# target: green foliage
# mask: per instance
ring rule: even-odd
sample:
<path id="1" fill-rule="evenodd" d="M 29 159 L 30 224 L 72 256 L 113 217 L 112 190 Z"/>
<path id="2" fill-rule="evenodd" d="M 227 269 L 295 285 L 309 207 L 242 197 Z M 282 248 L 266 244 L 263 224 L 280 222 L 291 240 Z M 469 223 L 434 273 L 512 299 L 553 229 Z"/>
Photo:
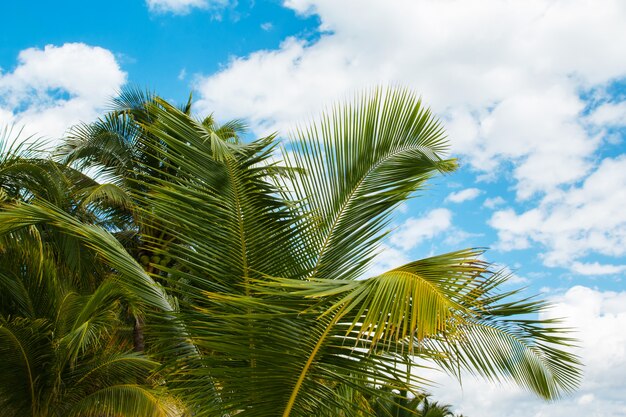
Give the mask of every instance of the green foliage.
<path id="1" fill-rule="evenodd" d="M 102 228 L 112 225 L 108 210 L 102 211 L 93 198 L 85 203 L 99 185 L 82 174 L 48 160 L 33 158 L 32 152 L 5 153 L 0 168 L 2 189 L 13 198 L 5 200 L 0 211 L 0 362 L 0 408 L 3 416 L 59 417 L 64 416 L 170 416 L 174 411 L 172 400 L 168 397 L 157 372 L 159 363 L 141 354 L 130 353 L 129 332 L 123 316 L 126 309 L 152 305 L 163 307 L 169 306 L 149 276 L 139 274 L 140 268 L 134 268 L 132 273 L 124 275 L 123 270 L 110 268 L 121 259 L 132 260 L 117 240 Z M 8 175 L 15 167 L 19 167 L 20 175 Z M 112 197 L 108 207 L 116 206 L 118 201 Z M 98 200 L 108 198 L 105 192 Z"/>
<path id="2" fill-rule="evenodd" d="M 96 123 L 76 127 L 54 158 L 64 164 L 31 159 L 22 184 L 0 174 L 5 201 L 0 214 L 0 234 L 5 252 L 16 239 L 33 240 L 28 253 L 18 259 L 2 256 L 13 275 L 0 275 L 0 285 L 6 286 L 6 330 L 27 328 L 54 341 L 42 354 L 66 353 L 58 371 L 99 368 L 94 363 L 119 354 L 132 359 L 119 361 L 133 371 L 111 372 L 111 384 L 55 400 L 76 407 L 63 413 L 88 416 L 95 404 L 109 404 L 101 410 L 107 415 L 158 415 L 155 407 L 172 404 L 153 392 L 164 388 L 194 416 L 370 416 L 385 392 L 371 388 L 372 381 L 407 394 L 424 385 L 419 371 L 425 359 L 458 376 L 463 369 L 496 381 L 511 380 L 547 399 L 557 398 L 577 387 L 580 373 L 577 358 L 567 351 L 572 342 L 557 322 L 535 319 L 547 305 L 500 289 L 507 278 L 481 259 L 482 250 L 471 248 L 415 261 L 372 278 L 366 274 L 386 235 L 393 209 L 424 187 L 430 177 L 454 171 L 457 162 L 446 157 L 447 142 L 440 124 L 413 94 L 402 89 L 374 90 L 347 104 L 335 107 L 310 126 L 298 130 L 282 149 L 274 136 L 243 143 L 238 136 L 245 127 L 239 120 L 218 126 L 212 116 L 195 120 L 189 103 L 180 109 L 151 94 L 129 89 L 116 100 L 116 108 Z M 22 403 L 0 390 L 1 401 L 23 408 L 35 403 L 28 377 L 22 381 Z M 11 347 L 15 368 L 6 375 L 24 378 L 29 368 Z M 134 318 L 134 350 L 146 340 L 146 354 L 131 354 L 129 312 Z M 101 184 L 77 171 L 86 168 L 111 182 Z M 43 189 L 33 186 L 38 175 L 53 184 Z M 71 321 L 49 335 L 60 316 Z M 8 165 L 19 171 L 20 158 L 7 157 Z M 15 343 L 6 335 L 1 354 Z M 23 346 L 48 346 L 25 338 Z M 140 377 L 133 384 L 124 378 L 132 373 Z M 32 286 L 33 279 L 48 282 L 40 288 Z"/>

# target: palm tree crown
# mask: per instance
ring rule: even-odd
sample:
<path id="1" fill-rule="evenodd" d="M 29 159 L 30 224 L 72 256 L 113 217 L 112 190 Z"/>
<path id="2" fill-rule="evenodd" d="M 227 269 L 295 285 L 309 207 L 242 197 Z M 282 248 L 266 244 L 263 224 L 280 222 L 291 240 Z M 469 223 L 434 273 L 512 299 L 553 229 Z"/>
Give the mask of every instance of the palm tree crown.
<path id="1" fill-rule="evenodd" d="M 43 201 L 5 205 L 0 216 L 0 234 L 43 224 L 85 245 L 127 289 L 141 294 L 138 310 L 145 319 L 146 350 L 164 364 L 160 370 L 169 392 L 184 403 L 189 416 L 325 416 L 340 408 L 347 415 L 372 415 L 363 407 L 355 407 L 345 389 L 366 395 L 377 395 L 372 383 L 415 394 L 423 382 L 419 371 L 425 358 L 454 375 L 465 369 L 494 381 L 511 380 L 547 399 L 556 398 L 576 387 L 579 377 L 578 359 L 565 349 L 573 342 L 555 321 L 534 318 L 547 304 L 500 290 L 507 277 L 480 258 L 483 251 L 471 248 L 418 260 L 369 278 L 367 272 L 376 257 L 395 208 L 424 186 L 433 175 L 454 171 L 457 161 L 446 157 L 448 145 L 441 125 L 413 94 L 398 88 L 366 93 L 350 104 L 337 106 L 309 127 L 298 129 L 282 148 L 274 135 L 245 143 L 237 140 L 238 121 L 219 129 L 212 118 L 194 119 L 188 105 L 181 110 L 155 96 L 136 96 L 136 105 L 82 129 L 64 147 L 65 162 L 106 170 L 132 203 L 132 229 L 137 235 L 138 246 L 124 248 L 118 229 L 99 227 Z"/>

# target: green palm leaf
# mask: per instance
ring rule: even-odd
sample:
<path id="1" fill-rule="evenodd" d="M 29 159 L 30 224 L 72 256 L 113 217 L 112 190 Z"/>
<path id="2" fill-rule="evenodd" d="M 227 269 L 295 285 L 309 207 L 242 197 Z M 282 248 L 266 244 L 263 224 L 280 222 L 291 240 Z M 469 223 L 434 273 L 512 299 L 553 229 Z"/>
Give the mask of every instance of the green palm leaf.
<path id="1" fill-rule="evenodd" d="M 393 208 L 405 200 L 435 174 L 455 170 L 456 161 L 443 158 L 448 146 L 441 126 L 415 96 L 406 90 L 375 91 L 343 106 L 337 106 L 329 113 L 322 115 L 318 123 L 297 131 L 288 152 L 284 154 L 288 167 L 304 169 L 305 174 L 297 177 L 293 184 L 295 199 L 303 202 L 302 212 L 313 216 L 314 225 L 310 229 L 310 274 L 314 277 L 352 279 L 362 274 L 369 263 L 383 234 Z"/>
<path id="2" fill-rule="evenodd" d="M 191 116 L 190 101 L 182 110 L 153 95 L 133 89 L 121 94 L 112 113 L 94 124 L 77 128 L 63 150 L 65 162 L 115 176 L 115 185 L 97 183 L 74 170 L 48 161 L 33 163 L 32 174 L 12 183 L 5 174 L 7 199 L 0 212 L 0 241 L 26 265 L 27 277 L 14 267 L 0 278 L 15 311 L 42 310 L 60 333 L 55 354 L 64 379 L 89 383 L 68 393 L 64 415 L 93 415 L 96 404 L 116 415 L 166 415 L 168 406 L 156 385 L 165 384 L 170 395 L 179 396 L 193 416 L 235 415 L 243 417 L 329 415 L 334 409 L 356 416 L 372 412 L 367 406 L 349 408 L 347 399 L 376 397 L 372 383 L 412 392 L 427 382 L 419 377 L 425 359 L 456 375 L 464 368 L 493 381 L 511 380 L 549 399 L 573 390 L 579 379 L 578 359 L 567 350 L 572 342 L 558 322 L 536 318 L 546 304 L 518 298 L 517 292 L 501 292 L 505 277 L 481 259 L 482 250 L 468 249 L 419 260 L 366 280 L 367 270 L 388 230 L 393 209 L 423 187 L 431 176 L 452 171 L 457 163 L 446 157 L 447 142 L 440 124 L 410 91 L 390 88 L 363 95 L 350 104 L 335 107 L 309 128 L 299 129 L 283 149 L 284 163 L 276 160 L 277 141 L 274 135 L 244 144 L 237 136 L 244 126 L 238 120 L 219 126 L 211 116 L 198 121 Z M 121 336 L 122 304 L 143 320 L 133 328 L 145 331 L 149 353 L 165 362 L 157 375 L 154 360 L 109 348 Z M 51 193 L 33 186 L 36 176 L 58 181 Z M 102 387 L 95 384 L 98 375 L 112 375 Z M 35 289 L 30 274 L 47 283 Z M 11 241 L 29 242 L 21 253 Z M 142 385 L 130 380 L 133 373 L 139 375 Z"/>
<path id="3" fill-rule="evenodd" d="M 447 147 L 440 126 L 415 97 L 403 90 L 378 91 L 351 105 L 337 108 L 314 127 L 299 131 L 285 151 L 288 171 L 281 173 L 271 170 L 272 137 L 247 144 L 222 144 L 206 130 L 212 123 L 199 124 L 186 114 L 158 100 L 149 112 L 158 122 L 143 127 L 167 149 L 165 163 L 177 168 L 175 177 L 146 177 L 143 184 L 151 184 L 144 203 L 176 237 L 178 244 L 153 240 L 153 247 L 164 247 L 177 258 L 177 267 L 165 269 L 168 281 L 180 297 L 180 318 L 191 340 L 203 353 L 196 363 L 187 357 L 178 364 L 184 384 L 172 386 L 200 416 L 222 413 L 255 416 L 301 416 L 313 414 L 327 405 L 341 403 L 334 389 L 337 383 L 358 387 L 358 381 L 374 380 L 392 384 L 406 378 L 406 366 L 419 370 L 416 361 L 427 357 L 453 373 L 461 367 L 479 367 L 479 375 L 513 380 L 543 395 L 556 396 L 571 389 L 579 376 L 576 359 L 559 348 L 568 342 L 559 326 L 550 329 L 558 355 L 549 360 L 535 361 L 532 355 L 517 355 L 507 363 L 498 360 L 504 353 L 486 349 L 475 340 L 476 326 L 488 317 L 510 338 L 524 329 L 522 322 L 509 320 L 509 314 L 532 314 L 540 310 L 540 304 L 506 310 L 493 308 L 496 303 L 515 294 L 496 295 L 505 278 L 480 259 L 481 250 L 465 250 L 417 261 L 372 278 L 359 281 L 384 237 L 392 209 L 407 198 L 437 172 L 449 172 L 456 164 L 443 156 Z M 529 383 L 535 373 L 511 371 L 511 363 L 520 362 L 519 367 L 549 368 L 551 360 L 560 363 L 561 369 L 538 383 Z M 538 356 L 551 354 L 537 334 L 526 333 L 525 342 Z M 408 386 L 423 384 L 418 374 L 408 375 Z"/>

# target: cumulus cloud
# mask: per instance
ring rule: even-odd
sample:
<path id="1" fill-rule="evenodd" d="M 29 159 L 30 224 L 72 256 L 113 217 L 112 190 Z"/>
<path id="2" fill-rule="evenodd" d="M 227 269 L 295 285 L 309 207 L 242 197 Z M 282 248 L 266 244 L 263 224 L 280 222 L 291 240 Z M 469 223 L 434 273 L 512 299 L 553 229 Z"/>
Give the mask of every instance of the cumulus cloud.
<path id="1" fill-rule="evenodd" d="M 538 207 L 519 213 L 510 208 L 496 211 L 490 219 L 490 225 L 497 230 L 501 249 L 508 250 L 529 248 L 535 242 L 547 248 L 542 258 L 547 266 L 556 266 L 567 267 L 577 273 L 591 275 L 618 273 L 625 270 L 625 265 L 602 265 L 598 263 L 584 263 L 585 256 L 592 254 L 600 254 L 610 257 L 622 257 L 626 254 L 626 168 L 626 154 L 615 158 L 605 158 L 594 172 L 580 185 L 544 197 Z"/>
<path id="2" fill-rule="evenodd" d="M 385 244 L 380 246 L 380 253 L 376 258 L 374 264 L 367 270 L 366 277 L 376 276 L 397 267 L 401 266 L 410 262 L 411 260 L 406 252 L 396 247 Z"/>
<path id="3" fill-rule="evenodd" d="M 542 0 L 512 4 L 494 0 L 444 1 L 400 1 L 390 4 L 378 1 L 289 0 L 284 4 L 302 14 L 319 14 L 321 37 L 313 42 L 290 37 L 276 50 L 258 51 L 246 57 L 234 58 L 222 71 L 200 80 L 197 85 L 201 98 L 199 103 L 202 111 L 215 111 L 227 117 L 246 116 L 259 133 L 288 129 L 295 120 L 305 120 L 330 100 L 344 98 L 352 92 L 377 83 L 399 83 L 407 85 L 422 93 L 425 99 L 445 120 L 455 152 L 465 154 L 474 170 L 495 173 L 507 160 L 516 163 L 512 174 L 519 198 L 528 198 L 580 180 L 592 169 L 592 156 L 602 139 L 589 133 L 579 118 L 587 105 L 578 92 L 605 84 L 626 74 L 626 57 L 619 48 L 626 40 L 623 24 L 626 10 L 620 0 L 606 0 L 601 7 L 583 0 L 567 1 Z"/>
<path id="4" fill-rule="evenodd" d="M 422 256 L 416 256 L 412 253 L 415 248 L 426 241 L 435 239 L 446 244 L 455 244 L 475 235 L 464 232 L 453 225 L 451 211 L 443 208 L 436 208 L 418 217 L 409 217 L 395 229 L 381 246 L 378 255 L 367 272 L 366 277 L 377 275 L 415 260 Z"/>
<path id="5" fill-rule="evenodd" d="M 618 329 L 626 328 L 626 292 L 600 291 L 577 285 L 551 301 L 555 303 L 553 308 L 543 315 L 547 318 L 566 318 L 564 326 L 578 329 L 575 337 L 579 339 L 581 361 L 585 364 L 583 380 L 579 390 L 571 396 L 553 403 L 548 403 L 537 399 L 527 392 L 512 386 L 495 386 L 469 376 L 464 377 L 462 387 L 452 379 L 439 374 L 430 375 L 440 384 L 440 388 L 434 388 L 434 397 L 443 402 L 453 404 L 455 411 L 471 416 L 494 417 L 539 417 L 543 416 L 560 417 L 585 416 L 596 417 L 616 417 L 626 415 L 626 400 L 623 395 L 623 388 L 626 384 L 626 334 Z"/>
<path id="6" fill-rule="evenodd" d="M 486 198 L 483 204 L 483 206 L 487 208 L 492 209 L 505 203 L 507 202 L 501 197 L 499 196 L 495 196 L 497 197 L 492 197 Z"/>
<path id="7" fill-rule="evenodd" d="M 602 126 L 626 126 L 626 102 L 608 102 L 601 105 L 594 109 L 593 113 L 589 116 L 588 120 L 592 123 Z"/>
<path id="8" fill-rule="evenodd" d="M 583 275 L 601 275 L 601 276 L 617 274 L 626 271 L 626 265 L 602 264 L 598 262 L 590 262 L 586 263 L 582 262 L 573 262 L 571 269 L 574 272 Z"/>
<path id="9" fill-rule="evenodd" d="M 451 219 L 453 214 L 447 209 L 439 208 L 431 211 L 424 216 L 418 218 L 412 217 L 408 219 L 393 233 L 389 239 L 390 243 L 399 248 L 405 251 L 410 250 L 426 239 L 430 239 L 449 229 L 452 225 Z"/>
<path id="10" fill-rule="evenodd" d="M 470 188 L 459 191 L 450 193 L 446 198 L 446 202 L 447 201 L 455 203 L 460 203 L 472 200 L 479 196 L 482 192 L 479 188 Z"/>
<path id="11" fill-rule="evenodd" d="M 489 222 L 498 232 L 500 249 L 545 248 L 544 263 L 550 266 L 564 266 L 578 274 L 599 274 L 624 272 L 619 260 L 602 264 L 584 258 L 598 254 L 616 257 L 623 256 L 625 228 L 622 213 L 615 213 L 616 208 L 624 205 L 623 184 L 606 171 L 622 164 L 619 158 L 600 159 L 602 145 L 615 137 L 606 127 L 623 125 L 625 104 L 607 94 L 607 85 L 626 77 L 626 56 L 620 49 L 626 40 L 624 3 L 618 0 L 604 0 L 601 7 L 585 0 L 541 0 L 513 4 L 494 0 L 441 1 L 431 0 L 401 0 L 391 4 L 379 1 L 288 0 L 283 4 L 304 15 L 317 14 L 320 20 L 319 39 L 312 41 L 295 37 L 285 39 L 278 49 L 257 51 L 247 56 L 233 58 L 220 72 L 198 79 L 199 109 L 225 118 L 246 117 L 258 134 L 288 130 L 297 121 L 307 121 L 332 100 L 349 98 L 353 92 L 377 84 L 403 84 L 417 90 L 443 119 L 454 152 L 482 178 L 488 180 L 502 176 L 513 186 L 518 200 L 526 200 L 521 214 L 511 209 L 498 210 Z M 503 206 L 503 199 L 488 198 L 484 206 L 493 209 Z M 601 176 L 614 187 L 595 184 Z M 580 93 L 593 91 L 592 97 Z"/>
<path id="12" fill-rule="evenodd" d="M 201 9 L 220 8 L 228 5 L 229 1 L 227 0 L 146 0 L 146 2 L 150 11 L 156 13 L 170 13 L 180 15 L 184 15 L 190 13 L 195 8 Z"/>
<path id="13" fill-rule="evenodd" d="M 126 74 L 120 67 L 112 52 L 106 49 L 79 43 L 67 43 L 61 46 L 47 45 L 43 49 L 29 48 L 19 53 L 17 66 L 10 72 L 0 73 L 0 120 L 2 124 L 24 125 L 26 134 L 34 134 L 57 138 L 70 126 L 80 121 L 89 121 L 95 118 L 104 106 L 126 81 Z"/>

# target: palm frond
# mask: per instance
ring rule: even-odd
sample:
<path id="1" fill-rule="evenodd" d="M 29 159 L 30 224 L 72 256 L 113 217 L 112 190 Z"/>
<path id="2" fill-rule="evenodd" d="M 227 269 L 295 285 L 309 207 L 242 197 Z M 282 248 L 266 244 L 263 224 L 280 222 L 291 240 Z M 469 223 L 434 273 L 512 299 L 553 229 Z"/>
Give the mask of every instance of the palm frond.
<path id="1" fill-rule="evenodd" d="M 314 216 L 315 225 L 308 236 L 312 252 L 309 262 L 312 277 L 355 279 L 365 271 L 384 233 L 391 210 L 425 184 L 434 174 L 452 171 L 457 166 L 454 159 L 443 159 L 448 147 L 441 125 L 413 94 L 406 90 L 389 89 L 375 91 L 343 106 L 337 106 L 321 117 L 319 122 L 296 132 L 289 150 L 284 156 L 288 166 L 305 169 L 305 174 L 300 176 L 293 182 L 295 198 L 303 203 L 302 211 Z"/>
<path id="2" fill-rule="evenodd" d="M 174 416 L 176 411 L 175 405 L 168 401 L 168 397 L 160 397 L 150 390 L 134 384 L 119 385 L 109 386 L 93 393 L 84 398 L 72 406 L 65 415 L 69 416 L 84 417 L 99 417 L 102 415 L 113 415 L 123 417 L 150 416 L 151 417 L 167 417 Z"/>
<path id="3" fill-rule="evenodd" d="M 144 270 L 125 250 L 123 246 L 108 232 L 96 226 L 81 223 L 66 213 L 51 205 L 41 202 L 40 205 L 23 205 L 9 206 L 0 212 L 0 236 L 28 226 L 44 223 L 68 235 L 78 238 L 82 243 L 100 256 L 125 279 L 121 282 L 143 302 L 151 306 L 167 311 L 172 309 L 162 288 L 149 277 Z"/>
<path id="4" fill-rule="evenodd" d="M 19 415 L 36 415 L 38 400 L 41 394 L 38 380 L 42 370 L 51 359 L 51 353 L 48 338 L 51 325 L 44 319 L 32 319 L 16 318 L 8 320 L 0 316 L 0 356 L 3 360 L 3 365 L 0 369 L 0 402 L 4 410 L 11 410 Z"/>
<path id="5" fill-rule="evenodd" d="M 427 342 L 432 347 L 445 353 L 448 361 L 437 361 L 443 368 L 458 376 L 461 369 L 497 382 L 512 381 L 546 399 L 557 399 L 575 390 L 581 382 L 581 362 L 574 352 L 577 342 L 569 334 L 572 330 L 564 327 L 559 320 L 534 318 L 549 306 L 544 301 L 521 300 L 489 303 L 477 310 L 477 314 L 461 325 L 457 336 L 452 338 L 433 338 Z"/>

